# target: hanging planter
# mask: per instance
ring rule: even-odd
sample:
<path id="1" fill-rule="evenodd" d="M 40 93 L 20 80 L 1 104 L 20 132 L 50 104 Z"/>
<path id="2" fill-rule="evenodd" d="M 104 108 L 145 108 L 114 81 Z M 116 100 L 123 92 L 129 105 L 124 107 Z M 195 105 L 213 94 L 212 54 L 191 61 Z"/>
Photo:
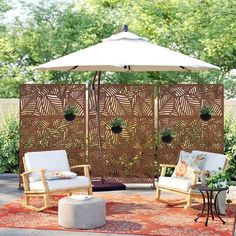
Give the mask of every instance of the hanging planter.
<path id="1" fill-rule="evenodd" d="M 113 133 L 117 134 L 121 133 L 123 129 L 124 123 L 123 119 L 119 118 L 115 118 L 111 123 L 111 129 Z"/>
<path id="2" fill-rule="evenodd" d="M 209 121 L 211 119 L 213 114 L 214 114 L 213 108 L 210 106 L 203 106 L 200 110 L 200 118 L 204 121 Z"/>
<path id="3" fill-rule="evenodd" d="M 111 127 L 112 132 L 116 134 L 121 133 L 123 128 L 118 126 L 117 127 L 113 126 L 115 127 Z"/>
<path id="4" fill-rule="evenodd" d="M 165 136 L 161 137 L 162 141 L 166 143 L 171 143 L 173 139 L 173 137 L 169 136 Z"/>
<path id="5" fill-rule="evenodd" d="M 161 130 L 160 134 L 161 136 L 161 140 L 165 143 L 170 144 L 173 140 L 173 139 L 175 136 L 175 131 L 173 129 L 169 128 L 163 128 L 165 129 Z"/>
<path id="6" fill-rule="evenodd" d="M 64 118 L 68 121 L 72 121 L 76 118 L 77 112 L 78 112 L 76 107 L 72 106 L 69 106 L 65 108 L 64 113 Z"/>

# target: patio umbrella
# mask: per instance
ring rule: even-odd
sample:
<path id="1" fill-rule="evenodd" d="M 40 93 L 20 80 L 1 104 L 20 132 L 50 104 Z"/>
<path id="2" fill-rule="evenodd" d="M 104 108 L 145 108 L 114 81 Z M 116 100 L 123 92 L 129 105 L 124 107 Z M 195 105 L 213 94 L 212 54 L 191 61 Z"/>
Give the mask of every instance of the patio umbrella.
<path id="1" fill-rule="evenodd" d="M 93 86 L 93 93 L 96 100 L 96 109 L 99 145 L 99 150 L 101 162 L 101 177 L 103 182 L 103 155 L 100 131 L 99 104 L 100 90 L 100 79 L 102 71 L 131 72 L 146 71 L 196 71 L 214 69 L 220 69 L 216 66 L 205 62 L 166 48 L 157 45 L 152 43 L 146 38 L 137 35 L 133 33 L 127 32 L 128 28 L 125 24 L 124 32 L 113 35 L 110 37 L 102 40 L 102 42 L 81 50 L 59 58 L 38 66 L 36 69 L 43 70 L 72 71 L 96 71 L 93 81 L 93 85 L 94 85 L 97 78 L 97 96 L 95 96 L 95 86 Z"/>
<path id="2" fill-rule="evenodd" d="M 148 39 L 129 32 L 122 32 L 102 40 L 102 42 L 84 49 L 56 59 L 36 67 L 36 69 L 45 70 L 70 71 L 116 71 L 118 72 L 137 71 L 195 71 L 213 69 L 218 69 L 218 67 L 205 62 L 166 48 L 151 43 Z"/>

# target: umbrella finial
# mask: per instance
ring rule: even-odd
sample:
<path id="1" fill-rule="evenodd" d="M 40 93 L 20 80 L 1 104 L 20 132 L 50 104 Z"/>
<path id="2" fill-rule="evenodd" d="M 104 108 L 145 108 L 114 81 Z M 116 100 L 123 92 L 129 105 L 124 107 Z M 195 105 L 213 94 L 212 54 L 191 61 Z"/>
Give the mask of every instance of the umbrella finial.
<path id="1" fill-rule="evenodd" d="M 123 33 L 124 32 L 127 32 L 128 30 L 128 25 L 124 24 L 122 28 Z"/>

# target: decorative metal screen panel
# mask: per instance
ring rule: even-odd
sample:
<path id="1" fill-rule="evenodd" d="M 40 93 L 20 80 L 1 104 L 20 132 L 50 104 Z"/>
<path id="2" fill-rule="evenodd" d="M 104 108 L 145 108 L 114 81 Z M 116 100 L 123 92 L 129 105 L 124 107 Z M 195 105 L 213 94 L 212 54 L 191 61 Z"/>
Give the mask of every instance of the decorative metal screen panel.
<path id="1" fill-rule="evenodd" d="M 102 145 L 104 156 L 104 178 L 124 182 L 152 182 L 154 174 L 154 134 L 153 128 L 154 124 L 153 120 L 154 116 L 154 104 L 153 85 L 101 85 L 100 90 L 100 107 L 99 112 L 100 116 Z M 90 90 L 89 95 L 89 155 L 88 153 L 89 162 L 92 166 L 92 175 L 96 177 L 101 175 L 99 153 L 98 136 L 97 132 L 95 103 L 91 92 Z M 117 117 L 123 118 L 124 126 L 122 132 L 119 134 L 114 134 L 111 130 L 111 121 Z"/>
<path id="2" fill-rule="evenodd" d="M 86 89 L 85 85 L 68 85 L 56 84 L 52 85 L 46 84 L 48 85 L 22 85 L 20 89 L 21 100 L 20 103 L 20 156 L 22 157 L 25 152 L 34 151 L 52 150 L 65 149 L 67 152 L 69 160 L 71 165 L 75 164 L 86 163 Z M 78 111 L 77 118 L 71 122 L 64 120 L 64 110 L 69 104 L 76 107 Z"/>
<path id="3" fill-rule="evenodd" d="M 165 163 L 172 164 L 176 164 L 178 160 L 180 150 L 192 151 L 193 150 L 200 150 L 220 153 L 224 152 L 224 105 L 224 92 L 223 85 L 209 85 L 203 84 L 189 85 L 160 85 L 158 89 L 158 132 L 159 136 L 158 141 L 158 164 Z M 161 140 L 160 131 L 165 128 L 171 128 L 175 131 L 176 136 L 170 144 L 166 144 Z M 214 114 L 209 121 L 204 121 L 200 119 L 200 109 L 205 105 L 213 107 Z"/>

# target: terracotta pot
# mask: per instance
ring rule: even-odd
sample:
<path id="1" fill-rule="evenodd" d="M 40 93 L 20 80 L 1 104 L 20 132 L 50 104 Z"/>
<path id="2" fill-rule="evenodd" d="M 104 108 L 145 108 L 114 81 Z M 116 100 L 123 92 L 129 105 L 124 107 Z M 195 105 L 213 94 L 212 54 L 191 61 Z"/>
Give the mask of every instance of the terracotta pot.
<path id="1" fill-rule="evenodd" d="M 76 115 L 72 114 L 65 114 L 64 117 L 67 121 L 73 121 L 76 117 Z"/>
<path id="2" fill-rule="evenodd" d="M 116 134 L 123 132 L 122 131 L 122 127 L 118 126 L 117 127 L 113 126 L 114 127 L 111 127 L 112 132 Z"/>
<path id="3" fill-rule="evenodd" d="M 173 139 L 173 137 L 169 136 L 165 136 L 161 137 L 162 141 L 166 143 L 171 143 Z"/>
<path id="4" fill-rule="evenodd" d="M 209 114 L 201 114 L 200 117 L 203 121 L 209 121 L 211 119 L 211 115 Z"/>

